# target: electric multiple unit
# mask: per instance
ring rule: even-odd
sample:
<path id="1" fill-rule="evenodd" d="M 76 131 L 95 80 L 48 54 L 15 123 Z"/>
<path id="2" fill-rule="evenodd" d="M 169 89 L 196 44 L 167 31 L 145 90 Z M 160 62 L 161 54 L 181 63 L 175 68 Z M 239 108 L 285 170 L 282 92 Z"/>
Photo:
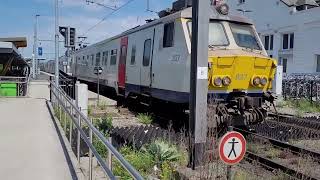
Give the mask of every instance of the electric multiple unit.
<path id="1" fill-rule="evenodd" d="M 93 68 L 99 66 L 104 70 L 100 76 L 100 83 L 106 89 L 113 90 L 118 97 L 140 100 L 144 104 L 152 105 L 152 101 L 160 101 L 172 103 L 179 105 L 187 105 L 189 101 L 192 22 L 192 7 L 180 8 L 174 6 L 172 10 L 159 13 L 160 18 L 149 22 L 144 25 L 129 30 L 117 36 L 76 51 L 70 65 L 71 74 L 84 81 L 94 83 L 98 80 Z M 276 66 L 276 61 L 268 57 L 252 22 L 244 17 L 229 15 L 227 4 L 211 7 L 209 30 L 208 65 L 208 91 L 209 102 L 214 102 L 213 107 L 217 114 L 232 116 L 235 123 L 246 124 L 261 122 L 267 112 L 263 107 L 265 101 L 273 101 L 268 92 L 272 87 Z M 214 121 L 213 126 L 218 125 Z"/>

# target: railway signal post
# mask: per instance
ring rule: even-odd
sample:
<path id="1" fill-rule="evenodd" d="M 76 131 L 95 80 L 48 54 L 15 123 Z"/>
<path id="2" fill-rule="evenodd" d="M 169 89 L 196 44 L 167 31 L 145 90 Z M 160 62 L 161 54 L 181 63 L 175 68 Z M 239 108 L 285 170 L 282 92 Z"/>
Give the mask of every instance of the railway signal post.
<path id="1" fill-rule="evenodd" d="M 101 75 L 103 71 L 102 67 L 98 66 L 94 68 L 94 74 L 98 75 L 97 76 L 97 107 L 99 106 L 99 102 L 100 96 L 99 98 L 100 94 L 100 75 Z"/>
<path id="2" fill-rule="evenodd" d="M 210 0 L 192 0 L 192 31 L 191 64 L 190 87 L 190 105 L 189 130 L 191 135 L 190 138 L 190 143 L 191 145 L 189 150 L 190 156 L 190 161 L 189 165 L 194 169 L 198 166 L 203 162 L 204 146 L 206 142 L 207 136 L 207 109 L 208 77 L 208 52 L 209 24 Z"/>

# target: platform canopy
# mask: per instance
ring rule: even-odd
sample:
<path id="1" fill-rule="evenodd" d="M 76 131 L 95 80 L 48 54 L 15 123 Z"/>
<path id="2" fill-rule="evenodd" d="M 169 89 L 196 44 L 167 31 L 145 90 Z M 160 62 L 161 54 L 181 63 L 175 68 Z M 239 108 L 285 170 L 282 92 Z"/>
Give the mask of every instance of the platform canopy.
<path id="1" fill-rule="evenodd" d="M 9 42 L 13 43 L 16 47 L 17 48 L 23 47 L 27 47 L 27 41 L 26 37 L 9 37 L 7 38 L 0 38 L 0 42 Z"/>

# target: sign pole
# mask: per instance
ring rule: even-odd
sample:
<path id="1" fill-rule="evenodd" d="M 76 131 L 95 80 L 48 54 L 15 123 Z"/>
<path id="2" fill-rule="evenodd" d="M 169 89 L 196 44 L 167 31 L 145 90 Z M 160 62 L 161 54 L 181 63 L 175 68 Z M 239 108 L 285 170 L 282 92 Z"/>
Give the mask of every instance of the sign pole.
<path id="1" fill-rule="evenodd" d="M 100 77 L 99 77 L 99 72 L 97 73 L 98 82 L 97 81 L 98 85 L 97 85 L 97 107 L 99 106 L 100 87 L 99 86 L 100 86 Z M 99 71 L 99 70 L 98 70 Z"/>
<path id="2" fill-rule="evenodd" d="M 232 167 L 233 166 L 229 165 L 227 167 L 227 180 L 231 180 L 232 178 Z M 233 131 L 233 127 L 231 126 L 228 127 L 229 132 L 232 132 Z"/>
<path id="3" fill-rule="evenodd" d="M 208 80 L 208 45 L 209 27 L 210 5 L 210 0 L 192 0 L 192 36 L 191 59 L 190 91 L 189 109 L 190 109 L 189 121 L 190 143 L 191 144 L 189 152 L 190 152 L 190 166 L 194 169 L 198 166 L 203 162 L 204 146 L 206 142 L 207 136 L 207 106 Z"/>

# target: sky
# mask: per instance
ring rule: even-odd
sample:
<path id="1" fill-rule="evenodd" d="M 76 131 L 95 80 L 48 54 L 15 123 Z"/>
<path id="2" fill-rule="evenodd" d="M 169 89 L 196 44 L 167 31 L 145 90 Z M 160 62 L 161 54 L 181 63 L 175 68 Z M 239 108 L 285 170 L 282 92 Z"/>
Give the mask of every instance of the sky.
<path id="1" fill-rule="evenodd" d="M 90 44 L 101 41 L 109 37 L 119 34 L 124 31 L 139 25 L 144 24 L 146 19 L 157 18 L 157 14 L 147 11 L 147 0 L 89 0 L 109 6 L 115 6 L 119 7 L 124 4 L 130 1 L 130 3 L 111 15 L 112 10 L 103 7 L 95 4 L 87 4 L 85 0 L 59 0 L 59 26 L 66 26 L 75 27 L 78 36 L 88 36 L 86 42 Z M 0 19 L 1 24 L 0 33 L 0 37 L 27 37 L 28 47 L 20 49 L 22 56 L 27 58 L 32 57 L 34 37 L 33 39 L 35 16 L 36 14 L 40 15 L 38 29 L 38 40 L 54 40 L 55 25 L 54 6 L 54 0 L 1 0 L 0 13 L 1 14 Z M 54 58 L 54 41 L 40 41 L 38 45 L 43 47 L 43 54 L 42 58 L 50 60 Z M 171 3 L 175 0 L 149 0 L 150 9 L 154 11 L 159 11 L 166 8 L 171 7 Z M 60 43 L 60 55 L 64 54 L 65 50 L 62 43 Z M 105 17 L 107 17 L 104 21 L 96 26 L 94 26 Z M 63 40 L 61 34 L 59 40 Z"/>

